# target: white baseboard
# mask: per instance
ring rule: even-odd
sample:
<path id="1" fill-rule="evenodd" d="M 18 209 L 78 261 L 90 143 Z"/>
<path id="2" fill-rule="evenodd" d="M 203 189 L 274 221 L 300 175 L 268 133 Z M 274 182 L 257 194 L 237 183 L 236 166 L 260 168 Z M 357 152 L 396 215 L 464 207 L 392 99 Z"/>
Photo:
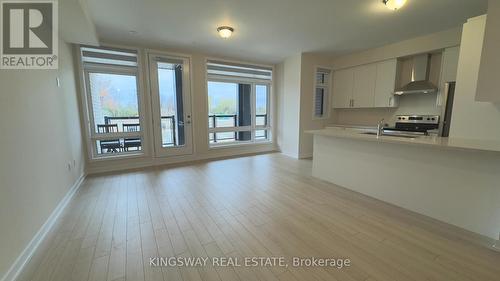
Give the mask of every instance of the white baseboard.
<path id="1" fill-rule="evenodd" d="M 299 155 L 299 159 L 306 159 L 311 158 L 313 157 L 313 153 L 311 152 L 309 153 L 302 153 Z"/>
<path id="2" fill-rule="evenodd" d="M 499 234 L 499 239 L 495 241 L 495 243 L 490 247 L 494 250 L 500 252 L 500 232 Z"/>
<path id="3" fill-rule="evenodd" d="M 25 248 L 2 278 L 1 281 L 15 281 L 24 268 L 28 263 L 39 246 L 54 225 L 58 218 L 76 193 L 79 188 L 84 180 L 86 175 L 82 174 L 70 189 L 59 203 L 45 222 Z"/>
<path id="4" fill-rule="evenodd" d="M 494 251 L 500 252 L 500 241 L 497 241 L 496 244 L 492 245 L 491 249 L 492 248 Z"/>
<path id="5" fill-rule="evenodd" d="M 179 156 L 151 158 L 147 157 L 135 159 L 120 159 L 90 163 L 86 168 L 86 173 L 89 175 L 134 169 L 136 169 L 174 164 L 188 163 L 197 161 L 214 160 L 227 158 L 240 157 L 265 153 L 277 152 L 277 147 L 272 144 L 264 144 L 254 145 L 247 147 L 240 147 L 236 148 L 228 147 L 213 149 L 203 154 L 196 154 Z"/>

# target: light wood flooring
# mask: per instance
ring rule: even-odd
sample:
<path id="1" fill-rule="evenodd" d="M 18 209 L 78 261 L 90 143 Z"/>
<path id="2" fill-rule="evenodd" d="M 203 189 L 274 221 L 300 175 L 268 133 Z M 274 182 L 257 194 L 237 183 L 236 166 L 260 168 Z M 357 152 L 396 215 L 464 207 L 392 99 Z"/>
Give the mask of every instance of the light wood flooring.
<path id="1" fill-rule="evenodd" d="M 296 160 L 276 153 L 208 162 L 179 167 L 167 167 L 89 177 L 62 216 L 50 236 L 22 274 L 22 280 L 49 280 L 53 281 L 86 280 L 349 280 L 387 281 L 392 280 L 500 280 L 500 254 L 479 245 L 484 240 L 467 232 L 316 179 L 311 177 L 311 160 Z M 350 258 L 350 268 L 212 267 L 149 267 L 149 257 L 168 257 L 239 257 L 266 256 L 337 257 Z"/>

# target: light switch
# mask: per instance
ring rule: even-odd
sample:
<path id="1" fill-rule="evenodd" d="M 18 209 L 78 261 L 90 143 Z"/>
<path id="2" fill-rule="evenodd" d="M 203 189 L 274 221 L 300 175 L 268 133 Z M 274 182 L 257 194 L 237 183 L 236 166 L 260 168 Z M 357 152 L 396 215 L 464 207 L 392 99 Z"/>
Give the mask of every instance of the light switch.
<path id="1" fill-rule="evenodd" d="M 60 78 L 58 77 L 56 77 L 56 83 L 57 87 L 60 87 Z"/>

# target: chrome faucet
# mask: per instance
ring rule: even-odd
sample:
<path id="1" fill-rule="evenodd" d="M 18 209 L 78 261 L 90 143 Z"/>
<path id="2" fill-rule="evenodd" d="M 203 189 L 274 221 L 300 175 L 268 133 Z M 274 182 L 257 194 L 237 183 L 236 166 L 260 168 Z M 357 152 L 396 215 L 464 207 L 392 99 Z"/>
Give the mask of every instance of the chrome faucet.
<path id="1" fill-rule="evenodd" d="M 377 137 L 381 136 L 383 134 L 384 130 L 384 128 L 385 124 L 383 123 L 385 119 L 383 118 L 378 122 L 377 127 Z"/>

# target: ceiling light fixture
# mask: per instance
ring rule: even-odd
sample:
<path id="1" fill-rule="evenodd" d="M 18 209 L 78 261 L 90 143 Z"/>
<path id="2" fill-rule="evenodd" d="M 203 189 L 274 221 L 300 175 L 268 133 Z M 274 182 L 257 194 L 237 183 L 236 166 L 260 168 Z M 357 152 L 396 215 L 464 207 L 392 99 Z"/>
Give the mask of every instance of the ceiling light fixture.
<path id="1" fill-rule="evenodd" d="M 406 2 L 406 0 L 382 0 L 382 1 L 386 6 L 388 8 L 392 10 L 397 10 L 404 6 Z"/>
<path id="2" fill-rule="evenodd" d="M 221 38 L 226 39 L 230 37 L 231 37 L 232 33 L 234 32 L 234 28 L 227 26 L 221 26 L 217 28 L 217 30 Z"/>

